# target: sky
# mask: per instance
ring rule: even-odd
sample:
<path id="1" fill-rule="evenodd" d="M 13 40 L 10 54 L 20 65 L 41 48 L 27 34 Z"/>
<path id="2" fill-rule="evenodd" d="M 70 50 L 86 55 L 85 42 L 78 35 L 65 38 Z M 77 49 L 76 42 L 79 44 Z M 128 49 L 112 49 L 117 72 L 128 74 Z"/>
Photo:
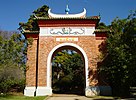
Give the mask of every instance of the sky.
<path id="1" fill-rule="evenodd" d="M 1 0 L 0 3 L 0 30 L 11 31 L 16 31 L 19 26 L 19 22 L 27 22 L 28 18 L 29 18 L 33 11 L 40 7 L 44 5 L 48 5 L 52 10 L 50 10 L 54 13 L 63 14 L 65 13 L 65 9 L 67 4 L 69 5 L 70 11 L 69 13 L 74 14 L 79 13 L 83 11 L 83 8 L 86 8 L 87 12 L 87 16 L 96 16 L 100 14 L 101 18 L 101 22 L 103 22 L 107 25 L 108 25 L 117 17 L 121 18 L 122 19 L 127 17 L 131 10 L 136 10 L 136 0 Z"/>

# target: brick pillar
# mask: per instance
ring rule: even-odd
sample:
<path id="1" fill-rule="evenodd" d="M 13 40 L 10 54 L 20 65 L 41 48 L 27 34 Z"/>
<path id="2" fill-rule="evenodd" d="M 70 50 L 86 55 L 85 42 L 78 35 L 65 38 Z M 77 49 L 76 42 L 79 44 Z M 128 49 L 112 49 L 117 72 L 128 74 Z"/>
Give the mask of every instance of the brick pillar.
<path id="1" fill-rule="evenodd" d="M 27 57 L 26 72 L 26 86 L 24 90 L 24 95 L 27 96 L 34 96 L 34 94 L 36 90 L 36 70 L 37 56 L 37 41 L 38 39 L 37 38 L 33 38 L 33 40 L 32 44 L 28 45 L 27 53 Z"/>
<path id="2" fill-rule="evenodd" d="M 52 90 L 51 89 L 47 87 L 47 63 L 48 53 L 48 49 L 49 49 L 46 42 L 46 37 L 42 36 L 39 36 L 39 44 L 38 49 L 39 47 L 38 54 L 38 79 L 36 94 L 37 96 L 50 95 L 52 94 Z M 48 41 L 49 43 L 50 46 L 50 41 Z"/>

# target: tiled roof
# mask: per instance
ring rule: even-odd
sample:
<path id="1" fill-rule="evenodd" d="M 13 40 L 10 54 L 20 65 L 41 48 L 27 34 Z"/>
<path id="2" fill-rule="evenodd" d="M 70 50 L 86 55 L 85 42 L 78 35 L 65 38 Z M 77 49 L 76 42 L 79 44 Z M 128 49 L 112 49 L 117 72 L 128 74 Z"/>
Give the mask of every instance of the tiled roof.
<path id="1" fill-rule="evenodd" d="M 27 34 L 33 34 L 37 33 L 38 35 L 39 31 L 33 31 L 27 30 L 23 30 L 22 33 Z"/>
<path id="2" fill-rule="evenodd" d="M 59 19 L 66 19 L 64 20 L 69 19 L 85 19 L 83 20 L 89 19 L 96 20 L 100 20 L 100 16 L 90 16 L 92 17 L 79 18 L 55 18 L 43 17 L 37 17 L 34 19 L 39 20 L 46 20 Z"/>
<path id="3" fill-rule="evenodd" d="M 109 33 L 113 32 L 109 29 L 95 29 L 95 32 L 99 32 L 97 33 L 102 32 L 111 32 Z"/>

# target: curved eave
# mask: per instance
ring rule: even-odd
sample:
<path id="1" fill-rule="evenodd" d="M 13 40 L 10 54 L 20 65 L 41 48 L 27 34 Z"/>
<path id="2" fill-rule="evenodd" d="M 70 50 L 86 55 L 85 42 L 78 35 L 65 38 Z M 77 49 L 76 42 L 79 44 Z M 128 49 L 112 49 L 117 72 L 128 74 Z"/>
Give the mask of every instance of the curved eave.
<path id="1" fill-rule="evenodd" d="M 93 32 L 96 33 L 111 33 L 113 32 L 109 29 L 97 29 Z"/>
<path id="2" fill-rule="evenodd" d="M 82 18 L 86 17 L 86 9 L 84 8 L 83 12 L 76 14 L 55 14 L 51 12 L 51 9 L 48 10 L 49 19 L 50 18 Z"/>
<path id="3" fill-rule="evenodd" d="M 35 31 L 23 30 L 22 33 L 25 34 L 39 34 L 39 31 Z"/>
<path id="4" fill-rule="evenodd" d="M 38 39 L 39 35 L 39 31 L 32 31 L 28 30 L 24 30 L 23 29 L 22 34 L 24 34 L 24 37 L 27 38 L 31 38 Z"/>

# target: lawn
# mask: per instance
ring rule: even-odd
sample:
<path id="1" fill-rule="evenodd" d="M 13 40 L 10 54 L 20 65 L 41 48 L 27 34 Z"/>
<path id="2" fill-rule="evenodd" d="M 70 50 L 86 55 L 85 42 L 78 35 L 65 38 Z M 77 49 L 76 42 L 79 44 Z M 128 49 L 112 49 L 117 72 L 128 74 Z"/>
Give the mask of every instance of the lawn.
<path id="1" fill-rule="evenodd" d="M 23 96 L 21 93 L 14 94 L 10 94 L 12 93 L 6 95 L 0 94 L 0 100 L 43 100 L 47 97 L 44 96 L 32 97 Z"/>

